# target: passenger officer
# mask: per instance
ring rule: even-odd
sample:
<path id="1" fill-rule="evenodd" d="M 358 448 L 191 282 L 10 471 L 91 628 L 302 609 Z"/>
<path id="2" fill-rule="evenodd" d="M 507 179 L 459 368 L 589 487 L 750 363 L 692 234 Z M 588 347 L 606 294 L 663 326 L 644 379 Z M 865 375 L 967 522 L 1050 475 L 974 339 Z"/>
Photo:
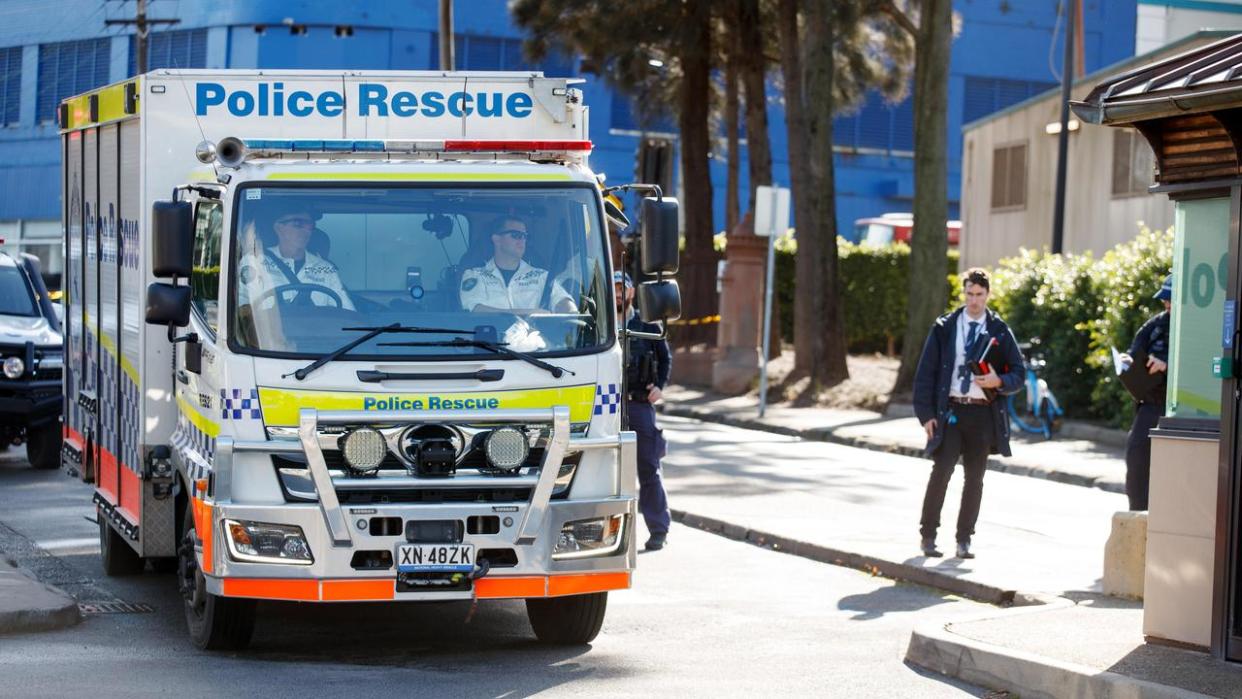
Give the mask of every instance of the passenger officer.
<path id="1" fill-rule="evenodd" d="M 1126 491 L 1131 511 L 1148 510 L 1150 467 L 1150 432 L 1164 414 L 1167 390 L 1167 367 L 1170 331 L 1170 315 L 1173 275 L 1169 274 L 1153 298 L 1163 301 L 1164 311 L 1150 318 L 1138 331 L 1127 353 L 1121 356 L 1127 364 L 1133 361 L 1131 356 L 1141 352 L 1147 355 L 1146 366 L 1150 374 L 1160 374 L 1162 378 L 1144 398 L 1138 402 L 1133 422 L 1127 439 L 1126 460 Z"/>
<path id="2" fill-rule="evenodd" d="M 307 298 L 315 306 L 337 306 L 354 311 L 354 305 L 341 280 L 335 264 L 307 250 L 315 225 L 315 216 L 306 206 L 294 203 L 275 210 L 271 225 L 277 244 L 242 258 L 239 267 L 239 305 L 246 305 L 260 300 L 273 289 L 292 284 L 321 287 L 336 293 L 339 303 L 329 294 L 311 289 L 291 290 L 279 293 L 285 299 L 305 303 Z M 275 297 L 261 304 L 269 308 L 276 304 Z"/>
<path id="3" fill-rule="evenodd" d="M 549 272 L 531 265 L 524 261 L 529 233 L 526 223 L 516 216 L 502 216 L 492 224 L 490 237 L 493 245 L 493 257 L 484 265 L 463 271 L 460 290 L 460 300 L 463 310 L 477 312 L 505 312 L 525 314 L 549 310 L 564 313 L 573 313 L 577 310 L 570 296 L 557 281 L 549 280 Z"/>
<path id="4" fill-rule="evenodd" d="M 654 405 L 662 398 L 662 389 L 667 383 L 671 368 L 671 355 L 667 341 L 641 338 L 630 338 L 626 371 L 626 409 L 630 427 L 637 435 L 637 467 L 640 490 L 639 507 L 650 535 L 645 545 L 646 550 L 655 551 L 665 547 L 671 520 L 661 476 L 660 461 L 667 451 L 661 428 L 657 427 Z M 618 316 L 628 330 L 647 333 L 661 333 L 661 327 L 656 324 L 643 322 L 632 306 L 634 289 L 629 276 L 620 271 L 613 273 Z"/>

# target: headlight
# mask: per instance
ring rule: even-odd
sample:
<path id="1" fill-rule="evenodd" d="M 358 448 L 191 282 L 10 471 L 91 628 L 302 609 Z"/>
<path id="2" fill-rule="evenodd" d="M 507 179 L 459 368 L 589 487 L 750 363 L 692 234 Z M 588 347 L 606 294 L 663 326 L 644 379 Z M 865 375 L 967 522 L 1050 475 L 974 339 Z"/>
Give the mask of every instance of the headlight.
<path id="1" fill-rule="evenodd" d="M 350 432 L 342 441 L 342 453 L 349 466 L 358 471 L 366 473 L 376 471 L 388 453 L 387 444 L 383 436 L 379 431 L 367 427 Z"/>
<path id="2" fill-rule="evenodd" d="M 15 380 L 20 378 L 25 373 L 25 363 L 20 357 L 12 356 L 4 360 L 3 365 L 3 373 L 8 379 Z"/>
<path id="3" fill-rule="evenodd" d="M 623 540 L 625 515 L 614 515 L 608 517 L 579 520 L 568 522 L 563 526 L 553 553 L 553 559 L 559 560 L 608 555 L 619 551 Z"/>
<path id="4" fill-rule="evenodd" d="M 525 461 L 529 452 L 529 445 L 525 434 L 519 429 L 512 427 L 503 427 L 493 431 L 487 436 L 485 444 L 486 455 L 490 464 L 496 468 L 508 470 L 519 468 Z"/>
<path id="5" fill-rule="evenodd" d="M 313 558 L 303 532 L 298 526 L 231 520 L 225 520 L 226 539 L 231 557 L 236 560 L 249 562 L 306 565 L 313 563 Z"/>

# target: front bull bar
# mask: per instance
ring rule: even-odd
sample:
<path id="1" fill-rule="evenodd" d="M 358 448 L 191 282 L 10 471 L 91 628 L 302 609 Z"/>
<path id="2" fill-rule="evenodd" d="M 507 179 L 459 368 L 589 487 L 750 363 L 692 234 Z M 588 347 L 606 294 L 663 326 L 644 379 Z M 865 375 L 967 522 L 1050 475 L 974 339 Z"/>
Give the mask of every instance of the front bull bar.
<path id="1" fill-rule="evenodd" d="M 534 488 L 517 532 L 514 545 L 530 545 L 534 542 L 546 516 L 555 482 L 565 455 L 584 451 L 619 449 L 620 461 L 614 491 L 623 496 L 636 496 L 636 434 L 622 431 L 615 437 L 570 439 L 570 411 L 563 405 L 546 409 L 512 409 L 481 411 L 319 411 L 311 407 L 300 409 L 298 440 L 241 441 L 222 436 L 217 438 L 213 461 L 213 498 L 218 505 L 232 503 L 233 456 L 237 453 L 304 454 L 326 527 L 334 547 L 351 547 L 353 543 L 348 524 L 337 497 L 335 486 L 337 482 L 346 482 L 353 488 L 382 487 L 447 489 L 481 487 Z M 501 477 L 483 476 L 456 476 L 445 478 L 394 477 L 379 479 L 334 479 L 327 468 L 319 433 L 320 425 L 459 423 L 550 423 L 552 427 L 538 475 Z"/>

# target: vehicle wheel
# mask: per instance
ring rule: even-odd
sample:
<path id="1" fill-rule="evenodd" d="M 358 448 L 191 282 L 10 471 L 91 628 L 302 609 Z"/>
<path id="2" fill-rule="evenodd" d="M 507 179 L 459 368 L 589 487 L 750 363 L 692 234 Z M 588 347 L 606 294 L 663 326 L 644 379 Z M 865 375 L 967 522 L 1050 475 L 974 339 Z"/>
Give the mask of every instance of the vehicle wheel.
<path id="1" fill-rule="evenodd" d="M 60 424 L 53 423 L 38 429 L 28 431 L 28 441 L 26 447 L 28 460 L 35 469 L 53 469 L 61 466 L 61 451 L 63 443 L 63 438 Z"/>
<path id="2" fill-rule="evenodd" d="M 111 527 L 102 511 L 97 510 L 97 518 L 99 523 L 101 556 L 102 564 L 105 574 L 111 577 L 133 575 L 141 573 L 143 569 L 143 560 L 138 554 L 124 539 L 121 534 Z"/>
<path id="3" fill-rule="evenodd" d="M 588 644 L 595 639 L 601 628 L 606 611 L 607 591 L 589 594 L 545 599 L 526 599 L 528 618 L 536 636 L 543 643 L 570 645 Z"/>
<path id="4" fill-rule="evenodd" d="M 205 579 L 198 566 L 195 550 L 196 534 L 191 507 L 187 507 L 183 520 L 183 535 L 178 551 L 178 582 L 183 599 L 185 616 L 192 641 L 199 648 L 205 650 L 243 650 L 249 643 L 253 633 L 255 617 L 255 604 L 254 600 L 223 598 L 207 592 Z"/>

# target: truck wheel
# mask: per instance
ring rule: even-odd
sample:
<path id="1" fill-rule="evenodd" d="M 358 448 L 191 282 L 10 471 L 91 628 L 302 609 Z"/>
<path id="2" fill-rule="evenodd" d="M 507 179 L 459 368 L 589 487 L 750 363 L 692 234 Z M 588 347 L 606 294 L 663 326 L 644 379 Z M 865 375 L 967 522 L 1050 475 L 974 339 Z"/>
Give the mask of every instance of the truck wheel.
<path id="1" fill-rule="evenodd" d="M 44 427 L 28 431 L 28 441 L 26 447 L 28 460 L 35 469 L 53 469 L 61 466 L 61 452 L 63 441 L 62 432 L 59 424 L 53 423 Z"/>
<path id="2" fill-rule="evenodd" d="M 542 642 L 551 644 L 572 645 L 587 644 L 596 638 L 601 628 L 606 611 L 607 591 L 589 594 L 545 599 L 527 599 L 526 603 L 529 620 L 536 636 Z"/>
<path id="3" fill-rule="evenodd" d="M 255 600 L 224 598 L 207 592 L 205 578 L 199 569 L 195 549 L 196 535 L 191 507 L 187 507 L 183 520 L 183 536 L 178 551 L 178 582 L 183 599 L 185 616 L 192 641 L 199 648 L 205 650 L 240 650 L 248 646 L 253 633 L 255 617 Z"/>
<path id="4" fill-rule="evenodd" d="M 125 541 L 121 534 L 110 526 L 102 511 L 97 510 L 97 517 L 99 525 L 100 537 L 101 560 L 105 574 L 111 577 L 132 575 L 141 573 L 143 569 L 143 561 L 136 551 Z"/>

